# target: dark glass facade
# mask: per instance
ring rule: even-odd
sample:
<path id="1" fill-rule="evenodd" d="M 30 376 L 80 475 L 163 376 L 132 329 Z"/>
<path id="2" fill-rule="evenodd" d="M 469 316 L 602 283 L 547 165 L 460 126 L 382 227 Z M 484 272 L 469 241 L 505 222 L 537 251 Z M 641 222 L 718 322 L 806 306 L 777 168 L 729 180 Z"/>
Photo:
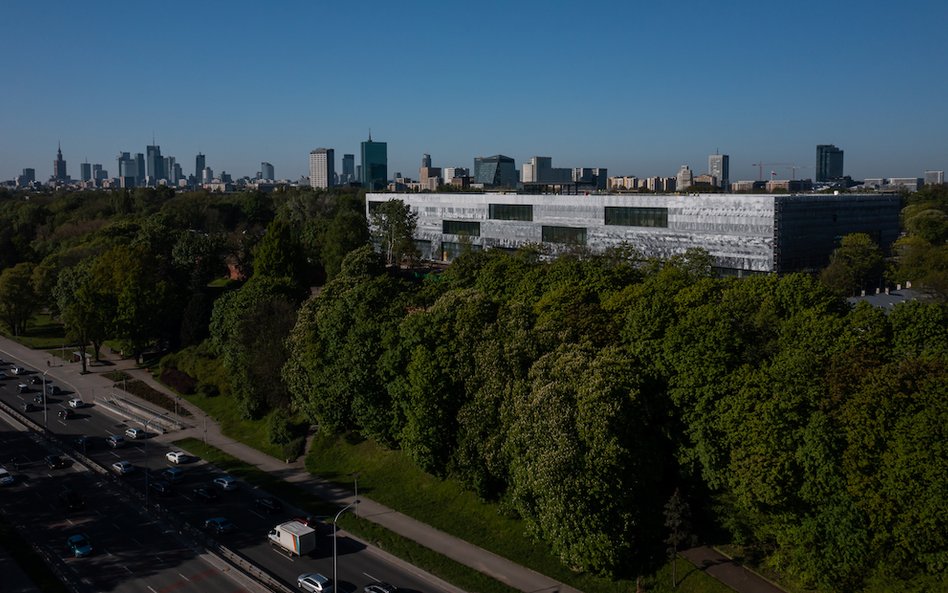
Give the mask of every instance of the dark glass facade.
<path id="1" fill-rule="evenodd" d="M 494 220 L 533 221 L 533 205 L 527 204 L 489 204 L 489 218 Z"/>
<path id="2" fill-rule="evenodd" d="M 668 224 L 668 213 L 667 208 L 639 207 L 614 207 L 606 206 L 605 211 L 604 222 L 606 225 L 667 228 Z"/>
<path id="3" fill-rule="evenodd" d="M 361 157 L 362 161 L 361 170 L 362 179 L 360 180 L 363 186 L 370 191 L 383 190 L 387 188 L 388 184 L 387 161 L 387 143 L 383 142 L 374 142 L 370 139 L 361 143 Z"/>
<path id="4" fill-rule="evenodd" d="M 825 182 L 843 178 L 843 161 L 844 151 L 838 148 L 834 145 L 817 145 L 816 172 L 816 182 Z"/>
<path id="5" fill-rule="evenodd" d="M 480 222 L 443 220 L 442 223 L 442 232 L 445 234 L 449 234 L 471 236 L 480 236 Z"/>
<path id="6" fill-rule="evenodd" d="M 587 229 L 578 227 L 548 226 L 542 226 L 542 242 L 565 244 L 570 245 L 586 245 L 587 241 Z"/>

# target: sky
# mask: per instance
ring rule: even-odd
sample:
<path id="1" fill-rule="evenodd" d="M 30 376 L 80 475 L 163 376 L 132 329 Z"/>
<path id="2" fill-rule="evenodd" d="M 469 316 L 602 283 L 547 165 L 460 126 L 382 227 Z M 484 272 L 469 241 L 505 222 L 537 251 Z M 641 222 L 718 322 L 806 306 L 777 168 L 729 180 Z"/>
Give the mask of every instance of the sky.
<path id="1" fill-rule="evenodd" d="M 814 176 L 816 144 L 834 144 L 845 151 L 845 173 L 854 177 L 922 177 L 924 170 L 948 170 L 948 3 L 944 0 L 677 1 L 669 2 L 524 0 L 331 2 L 320 0 L 260 2 L 221 0 L 145 2 L 4 0 L 0 56 L 0 180 L 12 179 L 25 167 L 36 168 L 37 179 L 48 179 L 59 142 L 71 176 L 78 179 L 80 162 L 101 163 L 114 177 L 118 152 L 143 153 L 154 137 L 164 156 L 175 156 L 187 175 L 193 173 L 195 155 L 202 151 L 216 174 L 255 175 L 262 161 L 273 163 L 277 178 L 296 179 L 308 173 L 308 151 L 321 146 L 335 149 L 337 172 L 344 152 L 359 155 L 359 143 L 368 137 L 388 143 L 389 173 L 417 178 L 423 152 L 432 154 L 433 165 L 473 167 L 474 157 L 504 154 L 521 163 L 535 155 L 552 157 L 554 167 L 607 167 L 610 175 L 673 176 L 684 163 L 697 173 L 706 172 L 709 153 L 730 154 L 731 179 L 758 179 L 758 163 L 781 179 Z"/>

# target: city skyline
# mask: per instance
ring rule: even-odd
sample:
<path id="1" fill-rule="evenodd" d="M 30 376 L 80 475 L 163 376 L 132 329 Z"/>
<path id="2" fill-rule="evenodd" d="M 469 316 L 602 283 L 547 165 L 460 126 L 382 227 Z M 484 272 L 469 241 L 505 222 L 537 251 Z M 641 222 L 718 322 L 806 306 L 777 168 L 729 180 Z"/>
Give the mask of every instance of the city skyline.
<path id="1" fill-rule="evenodd" d="M 796 177 L 815 177 L 814 146 L 831 143 L 846 151 L 845 173 L 853 178 L 911 176 L 948 168 L 948 143 L 941 139 L 948 117 L 938 102 L 947 89 L 948 44 L 939 31 L 948 14 L 948 4 L 931 0 L 896 6 L 873 1 L 852 7 L 812 2 L 795 3 L 792 14 L 743 1 L 725 11 L 696 2 L 644 7 L 609 1 L 583 5 L 584 19 L 578 19 L 574 7 L 540 3 L 496 4 L 505 18 L 482 23 L 476 13 L 446 11 L 444 3 L 418 2 L 409 7 L 370 2 L 365 6 L 280 3 L 261 17 L 257 4 L 234 2 L 225 10 L 173 2 L 162 12 L 135 5 L 121 12 L 104 3 L 40 5 L 14 0 L 6 11 L 13 26 L 2 42 L 7 69 L 22 72 L 23 80 L 0 97 L 0 179 L 11 179 L 30 167 L 43 182 L 52 175 L 51 156 L 60 141 L 71 178 L 80 178 L 80 162 L 99 163 L 115 177 L 119 152 L 140 153 L 150 144 L 188 164 L 201 151 L 214 171 L 253 177 L 262 161 L 272 163 L 280 178 L 294 180 L 308 173 L 308 153 L 318 146 L 333 147 L 338 154 L 357 154 L 367 134 L 388 145 L 388 173 L 416 177 L 421 154 L 430 153 L 435 167 L 473 167 L 474 158 L 502 154 L 514 157 L 518 167 L 534 155 L 550 156 L 562 167 L 606 167 L 611 175 L 672 176 L 685 163 L 698 175 L 716 151 L 730 155 L 730 180 L 758 178 L 758 162 L 796 164 Z M 144 76 L 139 70 L 146 47 L 159 48 L 168 67 Z M 328 25 L 317 49 L 311 45 L 309 24 L 317 16 Z M 304 75 L 314 62 L 333 64 L 326 75 L 311 79 Z M 373 80 L 363 74 L 384 64 L 386 74 Z M 791 170 L 781 165 L 777 177 L 791 178 Z"/>

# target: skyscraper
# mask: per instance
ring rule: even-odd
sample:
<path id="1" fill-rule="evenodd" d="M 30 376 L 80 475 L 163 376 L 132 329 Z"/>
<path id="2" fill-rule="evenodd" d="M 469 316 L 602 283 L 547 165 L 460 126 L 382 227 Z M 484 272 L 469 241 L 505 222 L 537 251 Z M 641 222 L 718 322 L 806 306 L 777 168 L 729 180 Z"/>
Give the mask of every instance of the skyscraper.
<path id="1" fill-rule="evenodd" d="M 275 180 L 274 168 L 272 164 L 268 162 L 261 162 L 261 178 L 264 180 Z"/>
<path id="2" fill-rule="evenodd" d="M 195 160 L 195 174 L 194 172 L 195 183 L 202 183 L 202 178 L 203 172 L 206 165 L 205 159 L 205 155 L 201 153 L 197 153 Z"/>
<path id="3" fill-rule="evenodd" d="M 159 146 L 155 145 L 148 145 L 146 148 L 146 170 L 150 183 L 157 184 L 157 180 L 166 178 L 163 171 L 164 165 Z"/>
<path id="4" fill-rule="evenodd" d="M 135 183 L 137 187 L 143 187 L 145 184 L 146 175 L 145 158 L 142 153 L 137 153 L 135 158 L 137 174 Z"/>
<path id="5" fill-rule="evenodd" d="M 314 188 L 326 188 L 331 187 L 334 183 L 335 174 L 334 161 L 334 149 L 319 148 L 311 151 L 309 164 L 310 172 L 310 185 Z"/>
<path id="6" fill-rule="evenodd" d="M 490 157 L 476 157 L 474 161 L 474 182 L 483 184 L 486 187 L 493 187 L 516 188 L 518 184 L 515 162 L 513 158 L 498 154 Z"/>
<path id="7" fill-rule="evenodd" d="M 57 181 L 62 181 L 64 182 L 68 180 L 66 162 L 62 157 L 61 146 L 58 145 L 56 159 L 53 164 L 53 178 Z"/>
<path id="8" fill-rule="evenodd" d="M 107 171 L 104 171 L 101 164 L 92 164 L 92 177 L 96 182 L 106 179 L 107 175 Z"/>
<path id="9" fill-rule="evenodd" d="M 123 188 L 137 187 L 139 175 L 137 159 L 133 159 L 129 152 L 122 152 L 117 156 L 118 166 L 118 174 L 120 186 Z"/>
<path id="10" fill-rule="evenodd" d="M 86 162 L 85 163 L 81 163 L 80 168 L 81 172 L 80 179 L 84 182 L 92 180 L 92 168 L 90 163 Z"/>
<path id="11" fill-rule="evenodd" d="M 344 154 L 342 160 L 342 182 L 345 184 L 351 183 L 357 180 L 355 172 L 355 167 L 354 154 Z"/>
<path id="12" fill-rule="evenodd" d="M 172 156 L 162 158 L 163 163 L 162 168 L 164 176 L 163 178 L 173 185 L 177 184 L 178 179 L 175 174 L 176 168 L 176 158 Z"/>
<path id="13" fill-rule="evenodd" d="M 676 190 L 682 192 L 693 185 L 693 174 L 688 165 L 682 165 L 679 170 L 676 176 Z"/>
<path id="14" fill-rule="evenodd" d="M 844 151 L 831 144 L 816 146 L 816 182 L 826 182 L 842 178 L 844 169 L 843 164 Z"/>
<path id="15" fill-rule="evenodd" d="M 370 135 L 367 141 L 361 142 L 361 182 L 363 186 L 370 191 L 382 190 L 386 188 L 388 184 L 387 163 L 387 143 L 383 142 L 373 142 Z"/>
<path id="16" fill-rule="evenodd" d="M 718 186 L 726 191 L 729 187 L 729 155 L 714 154 L 709 156 L 708 161 L 708 172 L 717 179 Z"/>

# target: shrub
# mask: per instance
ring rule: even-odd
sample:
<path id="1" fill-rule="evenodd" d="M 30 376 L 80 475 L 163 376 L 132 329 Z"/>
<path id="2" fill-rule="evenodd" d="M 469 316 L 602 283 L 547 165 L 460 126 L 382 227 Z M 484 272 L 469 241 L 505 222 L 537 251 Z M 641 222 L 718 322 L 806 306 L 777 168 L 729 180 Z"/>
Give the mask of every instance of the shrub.
<path id="1" fill-rule="evenodd" d="M 278 445 L 285 445 L 291 442 L 293 439 L 292 429 L 286 415 L 280 410 L 275 410 L 269 417 L 267 423 L 268 437 L 271 444 Z"/>
<path id="2" fill-rule="evenodd" d="M 186 373 L 175 368 L 167 368 L 161 372 L 160 378 L 161 382 L 167 385 L 180 393 L 189 395 L 194 393 L 197 383 L 195 379 Z"/>
<path id="3" fill-rule="evenodd" d="M 306 441 L 305 437 L 297 437 L 284 444 L 283 449 L 284 457 L 289 461 L 294 461 L 304 454 Z"/>
<path id="4" fill-rule="evenodd" d="M 210 398 L 220 395 L 220 390 L 216 384 L 206 382 L 202 382 L 198 384 L 197 392 L 199 395 Z"/>

